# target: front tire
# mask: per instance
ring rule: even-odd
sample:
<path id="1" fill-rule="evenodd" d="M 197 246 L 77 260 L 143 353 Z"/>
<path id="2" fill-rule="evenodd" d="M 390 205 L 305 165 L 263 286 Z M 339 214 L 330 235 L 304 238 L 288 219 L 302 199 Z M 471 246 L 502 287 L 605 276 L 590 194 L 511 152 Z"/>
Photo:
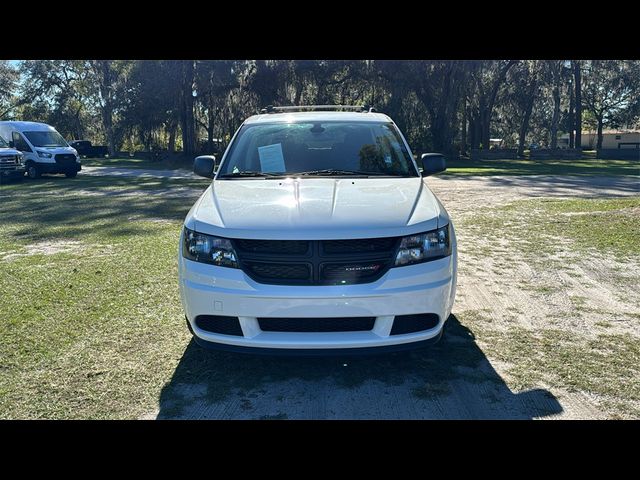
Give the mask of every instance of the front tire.
<path id="1" fill-rule="evenodd" d="M 39 169 L 35 164 L 31 163 L 27 165 L 27 176 L 31 179 L 36 179 L 40 177 L 41 173 Z"/>
<path id="2" fill-rule="evenodd" d="M 67 171 L 66 173 L 65 171 L 65 176 L 68 178 L 75 178 L 77 175 L 77 171 Z"/>

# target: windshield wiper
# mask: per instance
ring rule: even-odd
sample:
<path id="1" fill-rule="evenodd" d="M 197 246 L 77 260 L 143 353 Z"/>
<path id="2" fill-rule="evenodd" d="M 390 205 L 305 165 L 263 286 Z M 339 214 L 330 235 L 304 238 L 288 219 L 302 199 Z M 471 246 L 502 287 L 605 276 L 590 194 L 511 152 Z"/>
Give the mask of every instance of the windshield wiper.
<path id="1" fill-rule="evenodd" d="M 391 174 L 383 172 L 357 171 L 359 170 L 330 169 L 324 169 L 320 170 L 314 170 L 296 173 L 293 175 L 316 176 L 351 175 L 376 176 L 397 176 L 397 174 Z"/>
<path id="2" fill-rule="evenodd" d="M 284 175 L 280 173 L 267 172 L 249 171 L 240 171 L 222 175 L 217 178 L 228 178 L 249 177 L 281 177 Z"/>

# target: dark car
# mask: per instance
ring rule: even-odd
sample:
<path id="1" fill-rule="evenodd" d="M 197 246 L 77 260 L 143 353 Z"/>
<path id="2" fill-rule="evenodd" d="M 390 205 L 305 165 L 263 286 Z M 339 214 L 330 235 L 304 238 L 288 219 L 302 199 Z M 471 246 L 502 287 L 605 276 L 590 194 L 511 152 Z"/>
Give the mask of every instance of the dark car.
<path id="1" fill-rule="evenodd" d="M 90 141 L 84 140 L 77 140 L 69 143 L 69 145 L 75 149 L 81 157 L 106 157 L 108 154 L 108 146 L 94 146 Z"/>

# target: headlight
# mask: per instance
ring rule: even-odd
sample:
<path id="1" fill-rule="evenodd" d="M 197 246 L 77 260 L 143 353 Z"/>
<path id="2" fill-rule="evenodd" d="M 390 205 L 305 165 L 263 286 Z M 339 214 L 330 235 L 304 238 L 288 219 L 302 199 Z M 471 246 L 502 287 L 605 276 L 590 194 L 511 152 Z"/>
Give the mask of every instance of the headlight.
<path id="1" fill-rule="evenodd" d="M 185 227 L 184 230 L 182 250 L 183 257 L 193 261 L 231 268 L 239 268 L 236 254 L 229 239 L 214 236 L 195 232 Z"/>
<path id="2" fill-rule="evenodd" d="M 47 152 L 41 151 L 37 151 L 38 156 L 42 158 L 51 158 L 52 156 L 52 154 Z"/>
<path id="3" fill-rule="evenodd" d="M 20 154 L 21 155 L 17 155 L 16 158 L 18 165 L 23 165 L 24 161 L 24 155 Z"/>
<path id="4" fill-rule="evenodd" d="M 450 232 L 450 226 L 447 225 L 436 230 L 420 234 L 404 237 L 401 242 L 396 258 L 394 266 L 403 266 L 420 263 L 445 257 L 451 255 Z"/>

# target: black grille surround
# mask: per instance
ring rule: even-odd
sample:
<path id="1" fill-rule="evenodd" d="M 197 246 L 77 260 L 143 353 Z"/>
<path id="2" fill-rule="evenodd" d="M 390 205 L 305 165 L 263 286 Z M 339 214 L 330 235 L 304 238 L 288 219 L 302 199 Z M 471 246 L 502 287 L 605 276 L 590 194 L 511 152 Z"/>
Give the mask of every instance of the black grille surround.
<path id="1" fill-rule="evenodd" d="M 240 268 L 257 283 L 283 285 L 350 285 L 374 282 L 383 276 L 394 264 L 401 237 L 384 237 L 382 238 L 343 240 L 261 240 L 233 239 L 232 242 L 238 257 Z"/>
<path id="2" fill-rule="evenodd" d="M 282 332 L 339 332 L 370 331 L 373 329 L 376 317 L 346 317 L 342 318 L 257 318 L 261 330 L 265 331 Z"/>

